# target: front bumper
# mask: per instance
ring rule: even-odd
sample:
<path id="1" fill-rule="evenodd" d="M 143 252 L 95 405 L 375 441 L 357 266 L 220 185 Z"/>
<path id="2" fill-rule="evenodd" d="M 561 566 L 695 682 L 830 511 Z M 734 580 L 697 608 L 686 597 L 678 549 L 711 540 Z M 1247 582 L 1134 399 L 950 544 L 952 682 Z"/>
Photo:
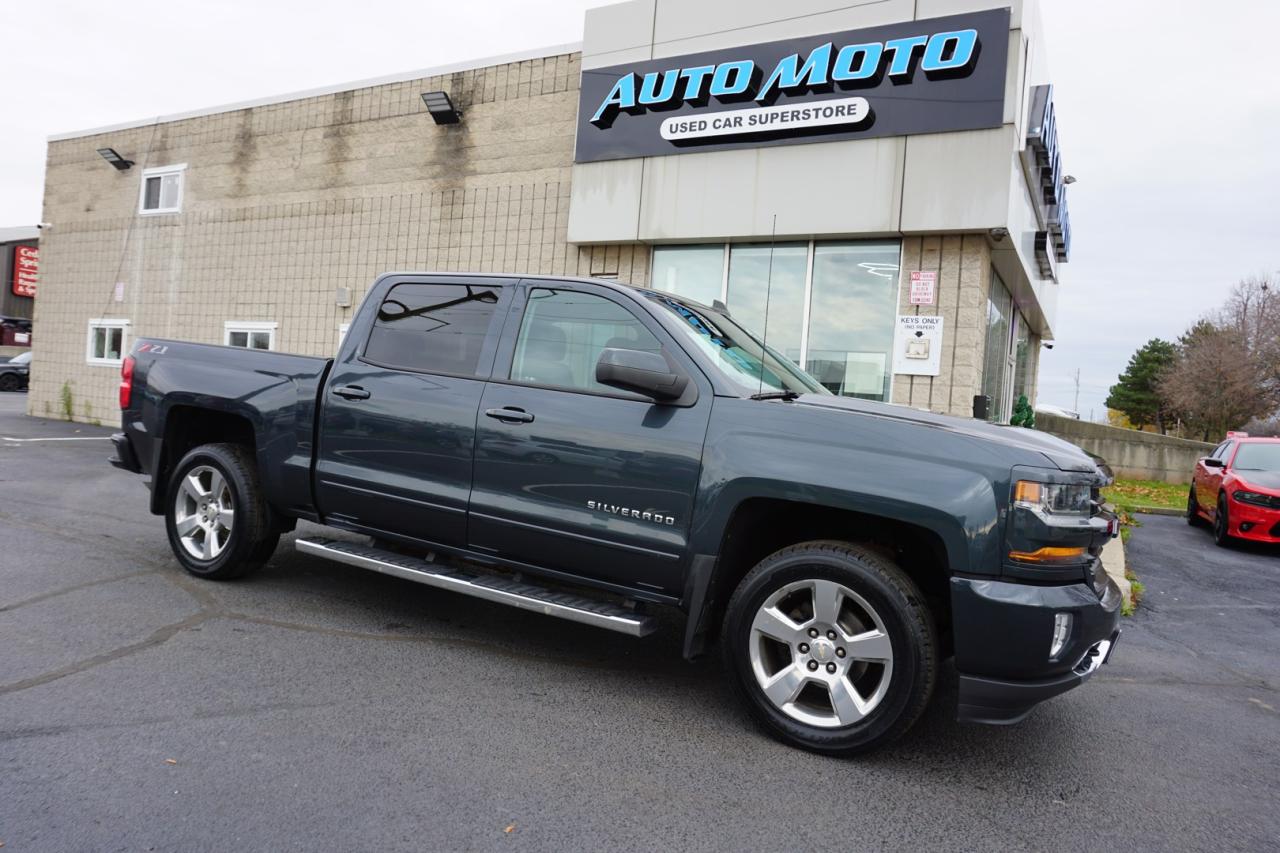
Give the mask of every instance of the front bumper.
<path id="1" fill-rule="evenodd" d="M 1094 583 L 1043 586 L 967 578 L 952 578 L 952 605 L 959 683 L 958 720 L 994 724 L 1017 723 L 1037 704 L 1080 685 L 1107 662 L 1119 635 L 1120 593 L 1114 582 L 1100 570 Z M 1058 613 L 1069 613 L 1073 619 L 1066 643 L 1054 658 L 1049 657 L 1055 617 Z"/>
<path id="2" fill-rule="evenodd" d="M 1264 543 L 1280 543 L 1280 510 L 1273 509 L 1235 500 L 1233 496 L 1229 502 L 1228 516 L 1229 534 L 1240 539 Z"/>

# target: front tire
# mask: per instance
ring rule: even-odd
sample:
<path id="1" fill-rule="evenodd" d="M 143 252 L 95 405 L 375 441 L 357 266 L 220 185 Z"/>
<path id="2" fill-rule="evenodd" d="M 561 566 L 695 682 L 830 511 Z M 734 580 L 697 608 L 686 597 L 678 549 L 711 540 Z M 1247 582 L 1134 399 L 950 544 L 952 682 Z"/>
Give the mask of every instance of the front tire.
<path id="1" fill-rule="evenodd" d="M 908 731 L 926 707 L 935 683 L 939 657 L 933 619 L 916 584 L 897 565 L 874 550 L 848 543 L 825 541 L 790 546 L 766 558 L 748 573 L 730 599 L 722 630 L 722 649 L 733 687 L 753 717 L 778 739 L 807 750 L 834 755 L 854 755 L 885 745 Z"/>
<path id="2" fill-rule="evenodd" d="M 188 572 L 203 579 L 222 580 L 241 577 L 261 567 L 271 555 L 279 538 L 279 532 L 271 524 L 270 512 L 263 495 L 253 457 L 247 449 L 237 444 L 218 443 L 199 446 L 187 453 L 177 465 L 169 481 L 166 518 L 166 529 L 173 554 Z"/>
<path id="3" fill-rule="evenodd" d="M 8 392 L 20 390 L 22 383 L 20 377 L 13 373 L 0 374 L 0 392 Z"/>

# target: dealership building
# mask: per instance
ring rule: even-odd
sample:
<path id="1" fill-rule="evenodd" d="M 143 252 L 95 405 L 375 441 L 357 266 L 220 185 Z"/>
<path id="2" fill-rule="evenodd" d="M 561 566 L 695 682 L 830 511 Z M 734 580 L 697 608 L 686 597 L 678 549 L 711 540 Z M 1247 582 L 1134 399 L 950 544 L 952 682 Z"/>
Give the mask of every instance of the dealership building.
<path id="1" fill-rule="evenodd" d="M 34 336 L 38 361 L 29 398 L 29 412 L 114 422 L 119 363 L 136 337 L 161 337 L 325 355 L 334 353 L 366 289 L 378 274 L 390 270 L 479 271 L 611 278 L 723 305 L 834 392 L 955 414 L 1007 420 L 1019 394 L 1034 399 L 1039 348 L 1052 337 L 1061 274 L 1070 249 L 1070 229 L 1043 38 L 1036 3 L 950 0 L 802 0 L 782 6 L 757 0 L 632 0 L 587 11 L 581 43 L 57 136 L 49 140 Z"/>

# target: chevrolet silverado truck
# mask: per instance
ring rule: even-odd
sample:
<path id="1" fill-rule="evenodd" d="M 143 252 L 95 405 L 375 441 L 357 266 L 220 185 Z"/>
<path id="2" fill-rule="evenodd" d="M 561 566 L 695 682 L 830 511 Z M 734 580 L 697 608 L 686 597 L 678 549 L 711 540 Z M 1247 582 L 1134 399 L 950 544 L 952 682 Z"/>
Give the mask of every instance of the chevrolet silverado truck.
<path id="1" fill-rule="evenodd" d="M 639 637 L 656 630 L 655 606 L 683 613 L 683 653 L 690 659 L 718 644 L 734 690 L 763 727 L 788 743 L 828 754 L 853 754 L 884 745 L 910 728 L 932 697 L 942 659 L 954 658 L 961 721 L 1015 723 L 1041 701 L 1079 685 L 1104 665 L 1118 636 L 1119 591 L 1101 566 L 1101 548 L 1118 526 L 1098 502 L 1105 476 L 1079 448 L 1045 434 L 835 395 L 736 323 L 730 313 L 660 292 L 606 281 L 512 276 L 396 273 L 375 281 L 333 359 L 143 338 L 123 362 L 120 395 L 124 431 L 114 436 L 115 466 L 148 476 L 151 512 L 163 516 L 172 552 L 190 574 L 213 581 L 239 577 L 261 567 L 299 518 L 346 533 L 295 539 L 298 552 L 494 602 L 533 611 Z"/>

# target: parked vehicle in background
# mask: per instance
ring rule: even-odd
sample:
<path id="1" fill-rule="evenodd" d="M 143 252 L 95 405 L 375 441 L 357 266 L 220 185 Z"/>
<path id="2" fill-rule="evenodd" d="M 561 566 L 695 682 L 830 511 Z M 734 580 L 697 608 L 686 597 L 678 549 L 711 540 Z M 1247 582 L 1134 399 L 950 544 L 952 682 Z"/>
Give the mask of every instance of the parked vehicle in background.
<path id="1" fill-rule="evenodd" d="M 1211 454 L 1197 462 L 1188 495 L 1186 516 L 1189 524 L 1211 523 L 1215 541 L 1222 547 L 1237 539 L 1280 544 L 1280 438 L 1255 438 L 1242 433 L 1229 433 L 1228 438 L 1216 447 Z"/>
<path id="2" fill-rule="evenodd" d="M 744 330 L 725 312 L 656 291 L 593 280 L 474 275 L 391 274 L 373 283 L 335 359 L 140 338 L 123 364 L 120 394 L 124 432 L 113 437 L 119 468 L 150 475 L 152 513 L 163 514 L 173 554 L 190 573 L 209 580 L 235 578 L 261 566 L 299 518 L 372 537 L 372 543 L 316 538 L 296 540 L 305 554 L 639 637 L 658 627 L 647 607 L 670 606 L 685 612 L 684 655 L 698 656 L 719 636 L 731 683 L 752 714 L 779 739 L 816 751 L 850 755 L 891 741 L 912 726 L 931 697 L 941 658 L 954 656 L 959 675 L 959 717 L 970 722 L 1016 723 L 1039 702 L 1078 686 L 1106 662 L 1118 635 L 1120 595 L 1099 557 L 1119 523 L 1100 508 L 1099 489 L 1107 480 L 1080 448 L 1043 433 L 835 395 Z"/>
<path id="3" fill-rule="evenodd" d="M 19 354 L 8 361 L 0 364 L 0 392 L 5 392 L 21 390 L 27 388 L 29 384 L 29 376 L 32 353 L 28 351 Z"/>
<path id="4" fill-rule="evenodd" d="M 1035 413 L 1048 414 L 1078 420 L 1080 419 L 1080 413 L 1050 404 L 1037 404 L 1034 409 Z"/>

